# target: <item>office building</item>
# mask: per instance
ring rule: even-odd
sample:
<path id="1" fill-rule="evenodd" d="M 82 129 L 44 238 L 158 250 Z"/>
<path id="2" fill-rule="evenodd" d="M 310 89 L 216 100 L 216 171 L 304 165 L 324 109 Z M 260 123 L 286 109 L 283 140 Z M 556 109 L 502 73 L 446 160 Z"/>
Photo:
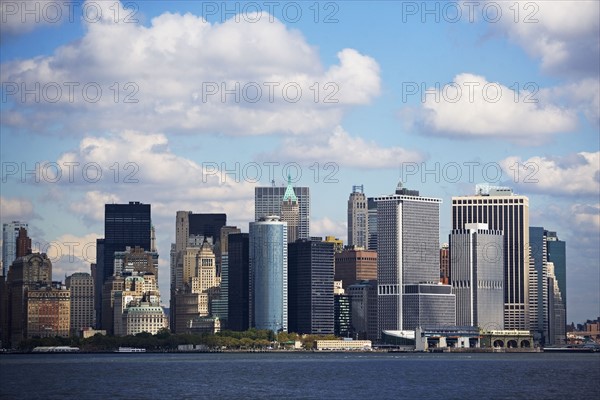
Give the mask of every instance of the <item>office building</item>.
<path id="1" fill-rule="evenodd" d="M 127 246 L 124 251 L 118 251 L 114 253 L 114 275 L 126 275 L 150 273 L 158 276 L 158 260 L 159 256 L 157 252 L 153 251 L 148 251 L 138 246 L 133 247 Z"/>
<path id="2" fill-rule="evenodd" d="M 451 286 L 438 283 L 439 284 L 410 284 L 404 286 L 404 290 L 402 304 L 402 321 L 403 330 L 415 330 L 420 327 L 429 326 L 451 326 L 456 325 L 456 299 Z"/>
<path id="3" fill-rule="evenodd" d="M 358 339 L 376 341 L 377 337 L 377 282 L 374 280 L 365 280 L 351 285 L 347 288 L 347 292 L 351 300 L 351 323 L 352 329 Z"/>
<path id="4" fill-rule="evenodd" d="M 560 288 L 561 281 L 558 277 L 557 269 L 562 277 L 563 286 L 567 289 L 564 281 L 566 277 L 565 258 L 565 242 L 558 240 L 556 233 L 546 230 L 542 227 L 530 227 L 529 234 L 531 246 L 529 294 L 530 310 L 530 328 L 534 334 L 534 339 L 542 345 L 562 344 L 566 341 L 566 331 L 559 325 L 566 325 L 566 310 L 565 297 Z M 556 264 L 550 260 L 557 260 Z"/>
<path id="5" fill-rule="evenodd" d="M 486 330 L 504 330 L 504 291 L 503 252 L 503 235 L 502 231 L 489 230 L 487 224 L 465 224 L 464 229 L 452 230 L 450 237 L 450 281 L 453 292 L 456 296 L 456 324 L 460 326 L 474 326 Z"/>
<path id="6" fill-rule="evenodd" d="M 23 227 L 20 227 L 18 233 L 16 240 L 16 257 L 22 257 L 28 255 L 32 253 L 32 243 L 31 239 L 27 236 L 27 229 Z"/>
<path id="7" fill-rule="evenodd" d="M 349 338 L 352 334 L 351 319 L 352 315 L 350 295 L 346 294 L 342 288 L 334 296 L 334 334 L 339 337 L 344 337 Z"/>
<path id="8" fill-rule="evenodd" d="M 300 210 L 298 198 L 295 193 L 291 181 L 291 179 L 288 175 L 288 184 L 282 200 L 281 209 L 281 221 L 287 222 L 287 237 L 288 243 L 294 243 L 299 237 Z"/>
<path id="9" fill-rule="evenodd" d="M 227 327 L 228 311 L 228 294 L 229 290 L 228 277 L 228 251 L 229 235 L 241 232 L 239 228 L 232 226 L 225 226 L 221 229 L 219 254 L 216 254 L 217 260 L 217 265 L 221 267 L 217 272 L 217 274 L 220 278 L 220 283 L 219 298 L 214 300 L 213 303 L 212 314 L 219 319 L 218 325 L 219 329 Z"/>
<path id="10" fill-rule="evenodd" d="M 27 295 L 28 291 L 50 286 L 52 285 L 52 265 L 51 261 L 46 254 L 34 253 L 16 259 L 11 265 L 9 269 L 6 284 L 6 298 L 8 311 L 6 329 L 2 343 L 9 343 L 14 348 L 18 346 L 19 342 L 27 337 Z"/>
<path id="11" fill-rule="evenodd" d="M 289 243 L 288 248 L 288 321 L 289 331 L 301 334 L 334 334 L 334 295 L 333 291 L 334 271 L 334 244 L 328 242 L 308 240 L 299 240 L 294 243 Z"/>
<path id="12" fill-rule="evenodd" d="M 555 265 L 551 262 L 547 262 L 547 269 L 548 305 L 548 334 L 546 342 L 546 345 L 562 345 L 566 344 L 566 309 L 559 286 L 555 271 Z"/>
<path id="13" fill-rule="evenodd" d="M 556 232 L 546 231 L 547 247 L 547 262 L 553 262 L 555 279 L 558 285 L 564 307 L 566 313 L 567 307 L 567 283 L 566 279 L 567 275 L 566 270 L 566 242 L 558 238 Z M 565 320 L 567 320 L 566 314 L 565 315 Z"/>
<path id="14" fill-rule="evenodd" d="M 189 298 L 184 302 L 183 297 L 180 301 L 176 301 L 175 297 L 179 294 L 183 294 L 190 288 L 183 288 L 189 283 L 190 273 L 189 268 L 187 276 L 184 276 L 184 258 L 187 254 L 189 263 L 193 255 L 186 249 L 196 247 L 202 244 L 205 239 L 212 245 L 213 251 L 216 255 L 215 262 L 216 274 L 219 275 L 221 267 L 218 263 L 222 261 L 222 254 L 220 246 L 221 229 L 226 226 L 226 214 L 195 214 L 190 211 L 177 211 L 176 216 L 176 232 L 175 242 L 171 247 L 170 257 L 171 281 L 170 293 L 171 297 L 170 304 L 170 328 L 172 332 L 177 333 L 177 323 L 179 310 L 177 309 L 177 305 L 189 302 Z M 186 310 L 182 315 L 183 320 L 186 320 L 188 314 Z M 184 326 L 183 321 L 179 326 Z"/>
<path id="15" fill-rule="evenodd" d="M 281 331 L 288 332 L 288 266 L 287 243 L 287 223 L 283 222 L 276 216 L 263 217 L 259 221 L 250 223 L 249 236 L 250 297 L 251 305 L 250 309 L 251 313 L 250 318 L 252 326 L 258 329 L 267 329 L 276 333 Z"/>
<path id="16" fill-rule="evenodd" d="M 281 207 L 285 193 L 289 189 L 285 186 L 272 186 L 268 187 L 255 187 L 255 221 L 259 221 L 260 218 L 271 216 L 282 216 L 282 211 Z M 298 233 L 298 238 L 303 239 L 310 239 L 310 196 L 308 187 L 293 187 L 293 192 L 297 199 L 299 212 Z"/>
<path id="17" fill-rule="evenodd" d="M 51 285 L 28 290 L 26 294 L 26 337 L 31 338 L 38 337 L 42 338 L 47 337 L 68 337 L 70 334 L 70 309 L 71 305 L 70 298 L 70 291 L 63 286 L 55 283 Z"/>
<path id="18" fill-rule="evenodd" d="M 437 284 L 439 280 L 439 210 L 441 199 L 420 196 L 418 191 L 405 189 L 400 182 L 394 194 L 374 198 L 377 203 L 378 233 L 377 268 L 378 294 L 378 331 L 400 331 L 408 328 L 403 328 L 403 290 L 405 285 L 413 285 L 421 283 Z"/>
<path id="19" fill-rule="evenodd" d="M 440 282 L 444 284 L 449 284 L 450 274 L 449 244 L 444 242 L 440 248 Z"/>
<path id="20" fill-rule="evenodd" d="M 236 331 L 244 331 L 250 328 L 250 282 L 249 251 L 249 233 L 235 233 L 229 235 L 228 254 L 228 267 L 227 271 L 228 289 L 227 295 L 228 299 L 228 310 L 227 325 L 228 329 Z"/>
<path id="21" fill-rule="evenodd" d="M 151 249 L 151 208 L 150 204 L 143 204 L 139 202 L 130 202 L 127 204 L 105 204 L 105 236 L 101 244 L 97 242 L 97 252 L 101 246 L 103 254 L 101 262 L 97 259 L 97 274 L 98 278 L 95 283 L 95 290 L 99 293 L 103 294 L 103 286 L 106 281 L 114 275 L 114 266 L 115 252 L 125 251 L 127 247 L 135 248 L 137 246 L 143 249 Z M 102 317 L 104 298 L 99 301 L 96 305 L 97 315 L 97 321 L 104 322 L 105 318 Z"/>
<path id="22" fill-rule="evenodd" d="M 70 291 L 71 310 L 70 323 L 70 329 L 71 335 L 75 336 L 80 334 L 82 330 L 94 327 L 95 323 L 94 298 L 94 284 L 92 276 L 88 273 L 83 273 L 79 272 L 71 275 L 65 279 L 66 288 Z"/>
<path id="23" fill-rule="evenodd" d="M 452 229 L 463 229 L 466 223 L 486 223 L 489 229 L 495 231 L 503 231 L 504 235 L 504 311 L 504 325 L 506 329 L 529 330 L 529 243 L 529 199 L 525 196 L 514 194 L 510 188 L 481 185 L 477 185 L 476 195 L 452 197 Z"/>
<path id="24" fill-rule="evenodd" d="M 17 258 L 17 238 L 19 233 L 19 229 L 22 228 L 28 229 L 28 224 L 20 221 L 11 221 L 13 222 L 3 224 L 2 237 L 2 268 L 1 272 L 3 277 L 7 278 L 8 271 L 11 265 Z"/>
<path id="25" fill-rule="evenodd" d="M 367 198 L 368 218 L 368 250 L 372 250 L 377 251 L 377 224 L 378 226 L 377 217 L 377 204 L 374 198 Z"/>
<path id="26" fill-rule="evenodd" d="M 356 185 L 352 187 L 352 192 L 349 197 L 347 208 L 348 246 L 358 246 L 367 250 L 369 237 L 368 228 L 368 214 L 367 199 L 364 193 L 364 189 L 363 185 Z"/>
<path id="27" fill-rule="evenodd" d="M 357 282 L 365 280 L 377 280 L 377 252 L 372 250 L 367 250 L 359 248 L 346 248 L 340 253 L 335 253 L 335 281 L 342 281 L 342 287 L 345 289 Z"/>

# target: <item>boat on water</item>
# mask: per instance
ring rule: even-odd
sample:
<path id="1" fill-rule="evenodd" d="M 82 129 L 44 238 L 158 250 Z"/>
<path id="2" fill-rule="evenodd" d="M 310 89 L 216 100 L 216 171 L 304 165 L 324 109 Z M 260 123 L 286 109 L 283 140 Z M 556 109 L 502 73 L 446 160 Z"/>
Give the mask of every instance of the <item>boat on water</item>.
<path id="1" fill-rule="evenodd" d="M 120 348 L 114 352 L 121 353 L 139 353 L 146 352 L 146 349 L 144 348 L 123 347 L 122 347 L 118 347 Z"/>

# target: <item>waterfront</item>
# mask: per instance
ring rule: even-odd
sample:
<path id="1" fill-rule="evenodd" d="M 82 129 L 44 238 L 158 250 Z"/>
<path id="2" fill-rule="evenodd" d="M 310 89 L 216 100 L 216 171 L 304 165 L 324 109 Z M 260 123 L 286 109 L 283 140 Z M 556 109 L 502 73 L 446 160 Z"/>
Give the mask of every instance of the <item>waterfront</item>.
<path id="1" fill-rule="evenodd" d="M 478 398 L 493 399 L 557 399 L 589 397 L 600 392 L 600 354 L 478 354 L 370 353 L 294 353 L 262 354 L 240 353 L 201 354 L 149 353 L 145 354 L 56 354 L 2 355 L 0 359 L 2 373 L 1 398 L 12 399 L 152 399 L 307 398 L 313 399 L 386 398 L 450 399 Z"/>

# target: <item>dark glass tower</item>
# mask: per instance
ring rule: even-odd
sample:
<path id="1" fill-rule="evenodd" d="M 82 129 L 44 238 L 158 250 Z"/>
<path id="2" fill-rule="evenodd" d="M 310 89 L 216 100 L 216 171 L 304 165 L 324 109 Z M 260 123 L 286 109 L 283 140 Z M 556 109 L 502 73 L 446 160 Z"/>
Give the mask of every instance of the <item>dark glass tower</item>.
<path id="1" fill-rule="evenodd" d="M 249 316 L 250 302 L 249 291 L 250 287 L 249 276 L 249 233 L 233 233 L 228 235 L 228 266 L 227 270 L 228 286 L 228 329 L 235 331 L 244 331 L 248 329 L 250 325 Z"/>
<path id="2" fill-rule="evenodd" d="M 103 259 L 101 264 L 97 262 L 97 279 L 95 283 L 96 293 L 102 292 L 102 287 L 105 281 L 114 274 L 114 253 L 117 251 L 125 251 L 127 246 L 133 247 L 138 246 L 146 250 L 150 250 L 151 246 L 151 208 L 150 204 L 143 204 L 139 202 L 129 202 L 129 204 L 105 204 L 105 235 L 103 247 Z M 97 306 L 97 321 L 102 321 L 101 308 Z"/>
<path id="3" fill-rule="evenodd" d="M 189 235 L 196 235 L 209 236 L 213 238 L 213 243 L 215 243 L 219 240 L 222 227 L 226 225 L 226 214 L 197 214 L 189 213 Z"/>
<path id="4" fill-rule="evenodd" d="M 334 301 L 333 290 L 334 268 L 334 244 L 330 242 L 300 240 L 288 245 L 288 307 L 289 331 L 304 334 L 332 334 L 334 330 Z"/>

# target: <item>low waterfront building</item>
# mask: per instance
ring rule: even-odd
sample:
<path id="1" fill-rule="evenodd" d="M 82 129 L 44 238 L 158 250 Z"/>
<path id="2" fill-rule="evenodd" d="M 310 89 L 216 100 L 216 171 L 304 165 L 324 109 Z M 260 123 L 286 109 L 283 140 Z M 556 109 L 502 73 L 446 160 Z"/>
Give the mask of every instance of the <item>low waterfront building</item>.
<path id="1" fill-rule="evenodd" d="M 340 351 L 345 350 L 372 350 L 372 342 L 369 340 L 318 340 L 314 342 L 314 348 L 317 350 L 336 350 Z"/>

